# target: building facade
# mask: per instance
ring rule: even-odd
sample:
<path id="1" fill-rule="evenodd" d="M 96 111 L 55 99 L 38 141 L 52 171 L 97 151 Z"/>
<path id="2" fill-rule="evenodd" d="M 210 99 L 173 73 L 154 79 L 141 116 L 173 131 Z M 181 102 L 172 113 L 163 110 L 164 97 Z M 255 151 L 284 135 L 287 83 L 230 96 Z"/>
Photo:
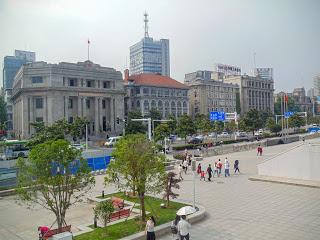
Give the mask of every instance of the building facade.
<path id="1" fill-rule="evenodd" d="M 11 95 L 12 97 L 12 87 L 14 78 L 17 73 L 22 65 L 27 63 L 30 62 L 34 62 L 35 60 L 35 53 L 33 52 L 19 50 L 15 50 L 15 55 L 13 56 L 6 56 L 4 57 L 3 68 L 3 83 L 4 95 L 6 103 L 7 117 L 7 128 L 8 130 L 12 130 L 13 123 L 12 122 L 13 115 L 12 108 Z"/>
<path id="2" fill-rule="evenodd" d="M 316 97 L 319 96 L 320 96 L 320 74 L 319 74 L 315 76 L 313 82 L 314 93 Z"/>
<path id="3" fill-rule="evenodd" d="M 178 117 L 184 114 L 189 114 L 188 90 L 187 86 L 171 78 L 157 74 L 141 74 L 128 76 L 130 71 L 126 70 L 124 80 L 126 92 L 125 103 L 125 116 L 131 111 L 137 110 L 141 112 L 143 116 L 148 114 L 151 108 L 157 109 L 162 115 L 162 119 L 167 119 L 170 114 Z"/>
<path id="4" fill-rule="evenodd" d="M 237 97 L 239 94 L 239 89 L 238 85 L 215 80 L 211 79 L 211 73 L 214 72 L 206 71 L 195 71 L 197 72 L 186 74 L 185 77 L 185 84 L 190 87 L 189 94 L 189 107 L 190 114 L 194 117 L 198 114 L 202 114 L 206 115 L 213 111 L 223 111 L 228 113 L 232 113 L 237 111 Z"/>
<path id="5" fill-rule="evenodd" d="M 264 80 L 273 80 L 273 68 L 254 68 L 253 73 L 254 71 L 254 76 L 259 77 Z"/>
<path id="6" fill-rule="evenodd" d="M 237 84 L 239 87 L 240 109 L 240 113 L 243 115 L 251 109 L 263 110 L 264 111 L 269 111 L 274 114 L 274 80 L 264 80 L 259 77 L 255 77 L 246 75 L 242 75 L 240 76 L 227 76 L 224 78 L 224 82 L 227 83 Z"/>
<path id="7" fill-rule="evenodd" d="M 35 132 L 30 123 L 36 122 L 43 122 L 48 126 L 57 120 L 62 119 L 72 122 L 75 117 L 84 117 L 89 121 L 88 128 L 89 134 L 103 137 L 109 134 L 117 134 L 121 133 L 123 126 L 115 122 L 117 117 L 123 119 L 124 91 L 122 81 L 122 74 L 114 69 L 100 66 L 89 61 L 84 62 L 70 63 L 62 62 L 58 64 L 49 64 L 45 62 L 37 62 L 24 65 L 17 74 L 14 81 L 12 98 L 13 102 L 13 117 L 14 129 L 16 136 L 23 138 L 28 138 Z"/>
<path id="8" fill-rule="evenodd" d="M 143 39 L 137 43 L 130 47 L 130 70 L 131 74 L 151 73 L 160 74 L 164 76 L 170 76 L 170 62 L 169 39 L 160 39 L 160 41 L 157 41 L 150 37 L 148 33 L 148 24 L 147 26 L 148 20 L 148 14 L 145 13 L 145 35 Z"/>
<path id="9" fill-rule="evenodd" d="M 305 88 L 303 87 L 301 88 L 295 88 L 292 93 L 292 96 L 294 100 L 295 105 L 299 107 L 300 111 L 305 112 L 313 112 L 313 104 L 310 97 L 306 96 Z"/>

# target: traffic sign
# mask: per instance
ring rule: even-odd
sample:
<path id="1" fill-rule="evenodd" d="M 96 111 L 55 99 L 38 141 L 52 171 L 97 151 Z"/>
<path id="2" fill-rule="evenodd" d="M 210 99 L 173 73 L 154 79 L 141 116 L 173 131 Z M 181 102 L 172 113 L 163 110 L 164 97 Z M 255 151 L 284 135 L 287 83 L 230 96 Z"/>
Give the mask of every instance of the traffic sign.
<path id="1" fill-rule="evenodd" d="M 222 112 L 216 111 L 212 112 L 210 112 L 210 120 L 213 121 L 225 121 L 225 112 L 221 111 Z"/>
<path id="2" fill-rule="evenodd" d="M 284 114 L 285 118 L 289 118 L 289 117 L 294 115 L 294 112 L 290 111 L 289 112 L 285 112 Z"/>

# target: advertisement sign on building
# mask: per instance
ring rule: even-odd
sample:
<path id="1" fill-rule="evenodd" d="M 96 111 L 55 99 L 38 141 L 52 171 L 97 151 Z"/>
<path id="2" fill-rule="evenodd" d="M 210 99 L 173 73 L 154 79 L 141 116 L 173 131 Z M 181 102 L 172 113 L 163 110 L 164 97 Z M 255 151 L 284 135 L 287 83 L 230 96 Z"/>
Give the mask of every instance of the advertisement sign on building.
<path id="1" fill-rule="evenodd" d="M 217 63 L 216 65 L 215 63 L 215 71 L 219 73 L 222 73 L 227 76 L 228 75 L 241 75 L 241 68 L 236 66 L 227 65 L 225 64 L 221 64 Z"/>

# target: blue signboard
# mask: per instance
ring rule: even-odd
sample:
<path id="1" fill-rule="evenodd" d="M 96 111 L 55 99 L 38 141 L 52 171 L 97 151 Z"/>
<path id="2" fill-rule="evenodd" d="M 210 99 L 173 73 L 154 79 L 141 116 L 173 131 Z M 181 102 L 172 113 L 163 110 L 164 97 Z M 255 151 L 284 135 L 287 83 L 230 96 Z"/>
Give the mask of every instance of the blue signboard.
<path id="1" fill-rule="evenodd" d="M 289 117 L 294 115 L 294 112 L 290 111 L 289 112 L 285 112 L 285 114 L 284 112 L 285 118 L 289 118 Z"/>
<path id="2" fill-rule="evenodd" d="M 213 112 L 210 112 L 210 120 L 213 121 L 224 121 L 225 119 L 225 112 L 222 112 L 217 111 Z"/>

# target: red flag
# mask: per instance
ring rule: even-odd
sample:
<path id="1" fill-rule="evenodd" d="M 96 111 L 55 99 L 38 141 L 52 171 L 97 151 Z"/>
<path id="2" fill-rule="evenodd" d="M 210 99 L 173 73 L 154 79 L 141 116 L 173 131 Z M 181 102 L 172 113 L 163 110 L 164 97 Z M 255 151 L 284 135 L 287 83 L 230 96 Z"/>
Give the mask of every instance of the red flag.
<path id="1" fill-rule="evenodd" d="M 284 98 L 285 102 L 288 102 L 288 95 L 285 95 Z"/>

